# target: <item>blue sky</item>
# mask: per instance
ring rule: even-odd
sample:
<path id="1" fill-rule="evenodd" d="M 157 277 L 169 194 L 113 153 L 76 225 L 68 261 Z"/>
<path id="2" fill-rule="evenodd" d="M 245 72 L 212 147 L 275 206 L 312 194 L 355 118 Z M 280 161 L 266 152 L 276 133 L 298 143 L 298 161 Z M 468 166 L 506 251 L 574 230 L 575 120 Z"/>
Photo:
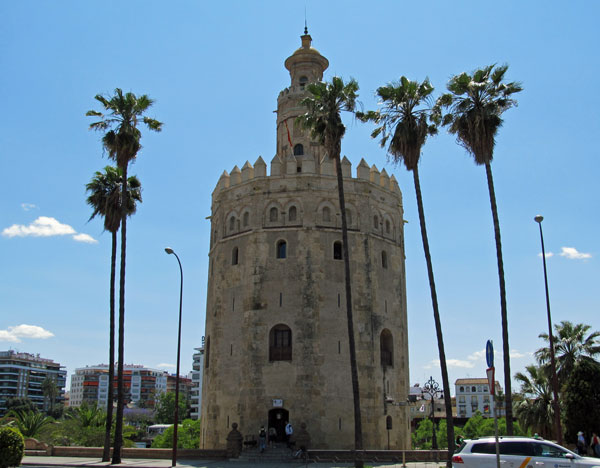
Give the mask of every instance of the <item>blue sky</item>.
<path id="1" fill-rule="evenodd" d="M 325 76 L 355 77 L 360 86 L 360 100 L 365 109 L 375 108 L 374 89 L 403 75 L 421 80 L 428 76 L 439 94 L 452 75 L 492 63 L 510 63 L 507 79 L 523 82 L 524 91 L 517 96 L 519 107 L 508 111 L 497 139 L 493 168 L 503 242 L 513 374 L 533 361 L 532 353 L 543 344 L 537 335 L 547 330 L 541 251 L 535 214 L 542 213 L 546 246 L 553 321 L 583 322 L 598 330 L 599 298 L 598 233 L 600 97 L 591 85 L 600 74 L 598 54 L 600 4 L 591 1 L 419 2 L 386 1 L 203 1 L 54 2 L 6 0 L 0 3 L 0 174 L 0 348 L 36 353 L 64 364 L 70 374 L 77 367 L 107 362 L 108 298 L 110 239 L 99 220 L 90 221 L 84 186 L 95 172 L 110 163 L 101 151 L 100 134 L 88 131 L 87 109 L 99 109 L 93 96 L 120 88 L 156 99 L 150 115 L 166 123 L 161 134 L 144 133 L 142 151 L 130 170 L 143 184 L 143 203 L 128 224 L 126 323 L 126 362 L 175 370 L 179 273 L 176 260 L 163 251 L 170 245 L 182 259 L 185 277 L 182 370 L 191 370 L 193 348 L 199 346 L 204 329 L 211 193 L 221 173 L 261 157 L 269 162 L 275 152 L 275 109 L 278 92 L 290 84 L 283 62 L 300 45 L 305 9 L 313 45 L 331 61 Z M 485 377 L 484 346 L 488 338 L 501 350 L 499 298 L 494 240 L 485 173 L 444 130 L 424 146 L 420 174 L 451 382 L 460 377 Z M 404 195 L 411 384 L 440 377 L 432 313 L 412 179 L 405 169 L 388 164 L 385 152 L 369 136 L 372 128 L 345 116 L 348 129 L 341 148 L 355 168 L 361 158 L 396 176 Z M 497 378 L 503 383 L 501 356 L 496 356 Z"/>

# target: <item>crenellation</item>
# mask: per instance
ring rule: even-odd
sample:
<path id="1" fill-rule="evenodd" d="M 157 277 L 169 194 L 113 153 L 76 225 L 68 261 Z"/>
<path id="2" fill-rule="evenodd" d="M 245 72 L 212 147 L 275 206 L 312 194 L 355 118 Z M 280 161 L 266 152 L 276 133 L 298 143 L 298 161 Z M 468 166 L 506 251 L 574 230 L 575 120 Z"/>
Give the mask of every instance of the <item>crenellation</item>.
<path id="1" fill-rule="evenodd" d="M 275 155 L 271 161 L 271 176 L 281 176 L 282 163 L 279 157 L 280 156 Z"/>
<path id="2" fill-rule="evenodd" d="M 254 177 L 258 178 L 261 177 L 267 177 L 266 164 L 264 161 L 261 156 L 259 156 L 254 165 Z"/>
<path id="3" fill-rule="evenodd" d="M 385 171 L 385 167 L 380 173 L 380 180 L 379 185 L 385 189 L 390 190 L 390 180 L 386 170 Z"/>
<path id="4" fill-rule="evenodd" d="M 345 155 L 341 161 L 342 171 L 342 176 L 345 178 L 352 178 L 352 165 L 351 163 Z"/>
<path id="5" fill-rule="evenodd" d="M 357 167 L 357 178 L 360 179 L 370 181 L 370 168 L 368 164 L 363 157 Z"/>
<path id="6" fill-rule="evenodd" d="M 242 168 L 241 174 L 242 176 L 242 182 L 246 182 L 254 178 L 254 169 L 252 165 L 247 161 L 246 162 Z"/>
<path id="7" fill-rule="evenodd" d="M 376 185 L 380 185 L 380 173 L 376 166 L 374 165 L 373 164 L 370 170 L 370 181 Z"/>
<path id="8" fill-rule="evenodd" d="M 242 179 L 241 171 L 240 170 L 237 165 L 231 170 L 230 175 L 230 186 L 233 186 L 241 183 Z"/>

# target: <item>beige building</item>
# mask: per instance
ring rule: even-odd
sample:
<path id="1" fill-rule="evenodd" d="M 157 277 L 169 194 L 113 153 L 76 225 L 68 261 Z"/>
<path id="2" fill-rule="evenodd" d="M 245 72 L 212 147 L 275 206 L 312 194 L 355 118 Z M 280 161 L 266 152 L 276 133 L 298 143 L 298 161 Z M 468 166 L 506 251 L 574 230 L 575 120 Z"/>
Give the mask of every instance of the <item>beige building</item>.
<path id="1" fill-rule="evenodd" d="M 223 173 L 213 193 L 201 416 L 202 425 L 201 448 L 223 448 L 234 421 L 243 435 L 257 434 L 261 425 L 274 427 L 281 439 L 288 419 L 297 430 L 305 422 L 312 441 L 311 448 L 354 448 L 354 420 L 345 303 L 341 226 L 335 169 L 322 147 L 294 123 L 297 116 L 306 111 L 300 104 L 307 83 L 321 79 L 329 61 L 311 46 L 311 37 L 305 32 L 301 46 L 284 62 L 291 75 L 291 85 L 279 94 L 277 112 L 277 147 L 268 172 L 263 158 Z M 365 449 L 388 449 L 408 449 L 410 445 L 408 407 L 395 402 L 407 402 L 409 384 L 402 204 L 401 193 L 395 178 L 361 160 L 353 177 L 351 163 L 345 157 L 342 163 L 347 210 L 354 314 L 364 442 Z"/>

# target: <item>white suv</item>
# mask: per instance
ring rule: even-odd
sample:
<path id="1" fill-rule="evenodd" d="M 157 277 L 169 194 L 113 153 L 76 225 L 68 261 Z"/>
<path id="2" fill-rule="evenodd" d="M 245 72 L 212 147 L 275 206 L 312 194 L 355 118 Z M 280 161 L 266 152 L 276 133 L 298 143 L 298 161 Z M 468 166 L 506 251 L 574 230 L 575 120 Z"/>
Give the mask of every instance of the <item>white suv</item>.
<path id="1" fill-rule="evenodd" d="M 600 468 L 600 459 L 580 456 L 552 442 L 538 439 L 523 437 L 500 437 L 499 442 L 500 464 L 501 468 L 588 468 L 595 467 Z M 453 468 L 497 468 L 495 437 L 487 437 L 478 439 L 466 440 L 455 453 L 452 459 Z"/>

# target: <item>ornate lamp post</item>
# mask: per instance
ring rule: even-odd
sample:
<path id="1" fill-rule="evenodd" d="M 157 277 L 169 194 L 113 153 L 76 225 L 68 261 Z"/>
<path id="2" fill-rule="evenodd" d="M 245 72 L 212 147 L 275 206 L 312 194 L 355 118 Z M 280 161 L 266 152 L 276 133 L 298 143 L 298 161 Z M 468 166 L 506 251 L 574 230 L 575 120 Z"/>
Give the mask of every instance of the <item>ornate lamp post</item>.
<path id="1" fill-rule="evenodd" d="M 551 316 L 548 285 L 545 252 L 542 228 L 541 224 L 544 218 L 540 215 L 536 215 L 534 219 L 539 225 L 541 243 L 544 274 L 546 300 L 547 308 L 547 316 L 549 335 L 549 340 L 551 364 L 551 369 L 553 393 L 553 404 L 557 441 L 559 445 L 562 445 L 562 430 L 560 420 L 560 412 L 558 396 L 558 384 L 556 370 L 555 352 L 553 338 L 553 334 Z"/>
<path id="2" fill-rule="evenodd" d="M 180 270 L 180 290 L 179 313 L 178 338 L 177 351 L 176 379 L 175 402 L 174 427 L 173 438 L 172 461 L 172 467 L 175 467 L 177 463 L 177 438 L 179 411 L 179 386 L 180 364 L 181 327 L 182 317 L 182 304 L 183 282 L 183 272 L 180 260 L 178 256 L 173 249 L 167 247 L 164 251 L 168 254 L 173 254 L 176 258 L 178 262 Z"/>
<path id="3" fill-rule="evenodd" d="M 435 422 L 434 413 L 434 400 L 438 394 L 443 394 L 438 383 L 431 377 L 424 385 L 422 389 L 423 393 L 429 394 L 431 399 L 431 404 L 432 434 L 432 449 L 437 451 L 438 447 L 437 442 Z"/>

